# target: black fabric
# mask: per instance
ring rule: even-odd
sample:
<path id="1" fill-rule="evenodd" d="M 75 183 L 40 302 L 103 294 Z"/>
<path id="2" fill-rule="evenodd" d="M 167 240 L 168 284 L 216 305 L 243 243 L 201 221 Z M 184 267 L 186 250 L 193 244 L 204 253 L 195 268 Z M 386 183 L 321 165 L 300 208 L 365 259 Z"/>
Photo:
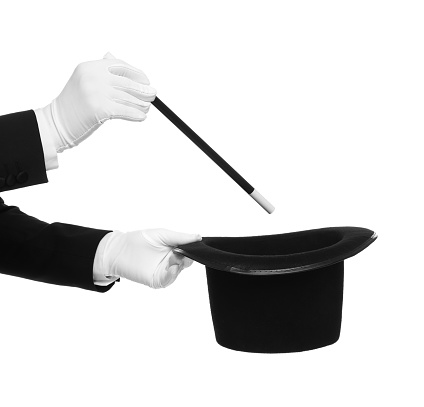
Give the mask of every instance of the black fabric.
<path id="1" fill-rule="evenodd" d="M 0 116 L 0 192 L 48 182 L 46 171 L 42 146 L 35 113 L 33 110 L 19 112 Z"/>
<path id="2" fill-rule="evenodd" d="M 7 206 L 0 197 L 0 273 L 12 275 L 46 283 L 71 286 L 99 292 L 107 292 L 114 284 L 99 287 L 93 283 L 93 264 L 96 250 L 100 241 L 110 230 L 99 230 L 61 223 L 49 224 L 26 214 L 15 206 Z M 35 113 L 31 110 L 0 117 L 0 192 L 47 182 L 43 151 Z"/>
<path id="3" fill-rule="evenodd" d="M 179 246 L 175 251 L 180 253 L 211 268 L 225 271 L 254 274 L 273 274 L 288 273 L 309 270 L 333 264 L 355 255 L 364 249 L 376 239 L 374 232 L 368 229 L 355 227 L 333 227 L 274 235 L 242 237 L 204 237 L 201 241 Z"/>
<path id="4" fill-rule="evenodd" d="M 228 348 L 241 351 L 265 353 L 296 352 L 314 349 L 332 344 L 339 339 L 342 313 L 344 260 L 362 251 L 376 239 L 374 232 L 368 229 L 351 227 L 337 227 L 303 231 L 277 235 L 241 237 L 204 237 L 202 241 L 180 246 L 174 250 L 206 266 L 207 278 L 212 318 L 217 342 Z"/>
<path id="5" fill-rule="evenodd" d="M 298 273 L 269 275 L 265 276 L 238 274 L 207 268 L 207 278 L 211 310 L 216 339 L 220 345 L 235 350 L 262 353 L 281 353 L 305 351 L 329 345 L 337 341 L 340 334 L 343 293 L 343 261 L 323 269 Z"/>

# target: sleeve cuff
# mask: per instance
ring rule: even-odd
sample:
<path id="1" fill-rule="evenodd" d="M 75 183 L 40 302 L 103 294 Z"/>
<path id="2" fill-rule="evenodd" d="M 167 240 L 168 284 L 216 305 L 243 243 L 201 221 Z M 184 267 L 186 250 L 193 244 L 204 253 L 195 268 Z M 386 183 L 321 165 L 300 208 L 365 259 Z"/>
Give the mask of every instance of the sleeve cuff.
<path id="1" fill-rule="evenodd" d="M 108 241 L 114 232 L 110 232 L 103 237 L 98 246 L 96 252 L 94 260 L 93 269 L 93 284 L 100 286 L 108 286 L 120 278 L 117 276 L 106 276 L 103 272 L 104 268 L 103 263 L 104 255 L 104 251 Z"/>
<path id="2" fill-rule="evenodd" d="M 57 169 L 59 167 L 57 153 L 56 148 L 54 142 L 53 135 L 56 129 L 52 128 L 52 118 L 49 119 L 49 115 L 51 116 L 50 106 L 49 105 L 42 109 L 35 109 L 34 111 L 36 116 L 39 129 L 40 137 L 42 144 L 44 155 L 46 171 L 47 170 Z"/>
<path id="3" fill-rule="evenodd" d="M 112 277 L 103 277 L 104 280 L 98 279 L 93 279 L 93 281 L 94 285 L 101 286 L 108 286 L 119 279 L 119 277 L 113 276 L 115 277 L 110 276 Z"/>

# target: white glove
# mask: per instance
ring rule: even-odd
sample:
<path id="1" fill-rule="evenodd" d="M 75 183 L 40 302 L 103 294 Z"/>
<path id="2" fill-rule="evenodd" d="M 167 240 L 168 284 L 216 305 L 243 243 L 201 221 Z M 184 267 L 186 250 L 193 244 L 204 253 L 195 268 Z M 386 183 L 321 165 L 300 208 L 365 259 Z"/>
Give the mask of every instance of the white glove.
<path id="1" fill-rule="evenodd" d="M 107 120 L 117 118 L 132 121 L 143 121 L 156 94 L 156 90 L 150 86 L 149 80 L 142 71 L 107 53 L 103 59 L 81 63 L 75 69 L 71 77 L 59 96 L 48 105 L 36 111 L 37 117 L 42 116 L 42 120 L 54 140 L 54 144 L 57 152 L 61 152 L 66 149 L 74 147 L 86 139 Z"/>
<path id="2" fill-rule="evenodd" d="M 163 288 L 173 283 L 181 271 L 192 264 L 193 260 L 172 251 L 173 247 L 202 240 L 200 235 L 181 233 L 165 229 L 148 229 L 146 230 L 129 232 L 125 233 L 115 231 L 105 236 L 107 240 L 100 256 L 99 266 L 102 274 L 106 276 L 122 277 L 154 288 Z"/>

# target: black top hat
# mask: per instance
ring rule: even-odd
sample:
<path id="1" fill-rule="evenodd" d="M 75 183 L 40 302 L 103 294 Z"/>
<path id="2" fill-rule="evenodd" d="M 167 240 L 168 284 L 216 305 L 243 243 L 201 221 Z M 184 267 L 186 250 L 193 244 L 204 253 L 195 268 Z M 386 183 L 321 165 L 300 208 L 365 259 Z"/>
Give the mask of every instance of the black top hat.
<path id="1" fill-rule="evenodd" d="M 353 227 L 334 227 L 275 235 L 242 237 L 204 237 L 202 241 L 179 246 L 173 250 L 206 266 L 211 311 L 217 342 L 227 348 L 249 352 L 272 353 L 304 351 L 329 345 L 339 340 L 342 312 L 344 260 L 362 251 L 376 239 L 376 234 L 368 229 Z"/>

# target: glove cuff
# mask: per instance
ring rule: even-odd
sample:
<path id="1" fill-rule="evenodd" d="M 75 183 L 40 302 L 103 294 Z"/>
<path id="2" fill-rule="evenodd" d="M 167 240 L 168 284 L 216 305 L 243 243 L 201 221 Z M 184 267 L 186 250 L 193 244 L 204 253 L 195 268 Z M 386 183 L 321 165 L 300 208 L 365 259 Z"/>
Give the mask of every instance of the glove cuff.
<path id="1" fill-rule="evenodd" d="M 53 122 L 50 107 L 48 104 L 45 108 L 33 109 L 36 116 L 39 131 L 43 149 L 46 167 L 46 170 L 49 170 L 58 168 L 57 149 L 57 130 Z"/>
<path id="2" fill-rule="evenodd" d="M 110 232 L 103 237 L 98 246 L 96 252 L 93 264 L 93 280 L 94 284 L 102 286 L 108 285 L 117 280 L 120 276 L 111 276 L 109 272 L 108 264 L 109 264 L 107 256 L 105 256 L 106 249 L 110 240 L 114 234 L 121 232 Z"/>
<path id="3" fill-rule="evenodd" d="M 58 153 L 62 152 L 65 150 L 76 146 L 76 145 L 71 138 L 66 137 L 66 126 L 64 129 L 59 118 L 61 117 L 58 111 L 58 103 L 56 98 L 51 102 L 49 111 L 51 119 L 53 125 L 56 130 L 55 135 L 56 142 L 56 146 Z"/>
<path id="4" fill-rule="evenodd" d="M 100 275 L 107 278 L 109 277 L 113 278 L 124 277 L 119 272 L 116 262 L 116 260 L 119 254 L 123 249 L 125 245 L 125 241 L 121 238 L 125 233 L 118 231 L 113 231 L 103 238 L 98 247 L 96 254 L 96 258 L 94 271 L 95 275 Z"/>
<path id="5" fill-rule="evenodd" d="M 43 130 L 47 133 L 53 144 L 56 152 L 59 153 L 66 149 L 71 147 L 61 135 L 58 126 L 57 120 L 55 120 L 56 115 L 54 113 L 54 107 L 55 99 L 52 102 L 43 108 L 35 110 L 37 116 L 37 120 L 42 123 Z"/>

